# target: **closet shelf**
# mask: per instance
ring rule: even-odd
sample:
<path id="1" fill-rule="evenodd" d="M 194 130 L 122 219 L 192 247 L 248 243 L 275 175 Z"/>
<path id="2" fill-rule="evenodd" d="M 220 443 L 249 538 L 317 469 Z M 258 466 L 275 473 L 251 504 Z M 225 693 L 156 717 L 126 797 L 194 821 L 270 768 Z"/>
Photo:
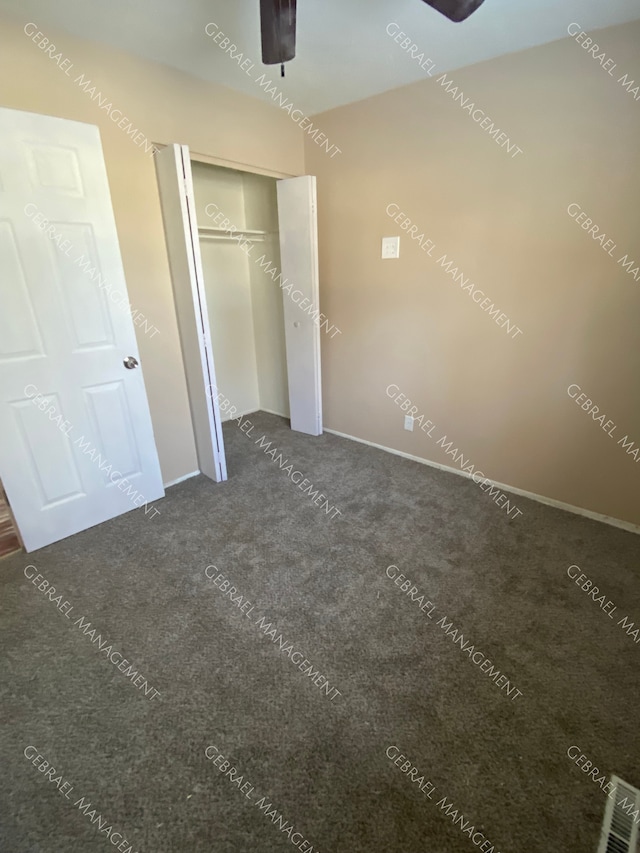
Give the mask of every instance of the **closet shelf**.
<path id="1" fill-rule="evenodd" d="M 264 241 L 266 235 L 273 232 L 260 230 L 238 229 L 231 234 L 228 229 L 223 229 L 204 226 L 198 228 L 199 236 L 216 239 L 237 240 L 238 236 L 248 241 Z"/>

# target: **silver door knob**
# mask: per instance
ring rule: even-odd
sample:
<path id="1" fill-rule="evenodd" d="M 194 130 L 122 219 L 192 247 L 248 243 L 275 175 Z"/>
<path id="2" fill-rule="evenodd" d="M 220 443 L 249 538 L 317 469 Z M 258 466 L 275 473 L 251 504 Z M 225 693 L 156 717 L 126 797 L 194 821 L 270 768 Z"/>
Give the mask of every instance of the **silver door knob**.
<path id="1" fill-rule="evenodd" d="M 129 356 L 123 360 L 124 366 L 128 369 L 133 369 L 138 366 L 138 362 L 135 357 Z"/>

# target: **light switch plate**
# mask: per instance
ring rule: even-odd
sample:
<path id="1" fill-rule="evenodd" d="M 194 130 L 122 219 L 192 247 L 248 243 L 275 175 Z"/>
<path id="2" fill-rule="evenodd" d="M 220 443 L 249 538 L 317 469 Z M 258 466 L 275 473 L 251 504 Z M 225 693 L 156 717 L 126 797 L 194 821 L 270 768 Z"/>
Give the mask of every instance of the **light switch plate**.
<path id="1" fill-rule="evenodd" d="M 394 259 L 399 258 L 399 245 L 400 237 L 387 237 L 382 239 L 382 252 L 381 257 L 384 259 Z"/>

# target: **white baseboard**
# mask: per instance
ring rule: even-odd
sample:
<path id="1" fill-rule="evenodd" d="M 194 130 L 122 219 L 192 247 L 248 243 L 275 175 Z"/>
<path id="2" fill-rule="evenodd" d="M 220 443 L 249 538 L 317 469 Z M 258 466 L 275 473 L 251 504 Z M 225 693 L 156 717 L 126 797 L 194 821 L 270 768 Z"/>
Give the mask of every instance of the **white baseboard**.
<path id="1" fill-rule="evenodd" d="M 261 406 L 260 411 L 278 416 L 286 419 L 290 419 L 290 416 L 283 413 L 272 410 L 262 407 Z"/>
<path id="2" fill-rule="evenodd" d="M 611 517 L 524 490 L 491 480 L 487 481 L 503 490 L 535 501 L 540 503 L 616 527 L 640 535 L 640 526 L 629 522 Z M 472 474 L 429 460 L 363 439 L 324 427 L 324 431 L 346 439 L 352 440 L 425 465 L 472 480 Z"/>
<path id="3" fill-rule="evenodd" d="M 200 469 L 192 472 L 171 481 L 163 484 L 165 489 L 178 484 L 200 474 Z"/>
<path id="4" fill-rule="evenodd" d="M 252 410 L 247 410 L 243 412 L 238 412 L 233 415 L 233 417 L 221 417 L 221 424 L 227 423 L 232 420 L 235 420 L 240 417 L 246 417 L 249 415 L 257 413 L 260 409 L 250 409 Z"/>
<path id="5" fill-rule="evenodd" d="M 235 420 L 240 417 L 248 417 L 249 415 L 256 414 L 260 412 L 264 412 L 288 419 L 289 419 L 289 415 L 284 415 L 283 413 L 261 407 L 260 408 L 244 411 L 246 412 L 237 413 L 231 418 L 228 417 L 220 420 L 222 424 L 226 423 L 232 420 Z"/>

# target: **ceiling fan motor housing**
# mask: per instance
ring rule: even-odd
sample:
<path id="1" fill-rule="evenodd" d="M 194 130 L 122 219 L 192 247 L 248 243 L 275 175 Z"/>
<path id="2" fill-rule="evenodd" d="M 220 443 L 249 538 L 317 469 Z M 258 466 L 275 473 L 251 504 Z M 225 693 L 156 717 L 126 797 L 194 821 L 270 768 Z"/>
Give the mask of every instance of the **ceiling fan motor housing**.
<path id="1" fill-rule="evenodd" d="M 454 22 L 462 22 L 472 14 L 485 0 L 425 0 L 423 1 Z"/>
<path id="2" fill-rule="evenodd" d="M 262 52 L 262 60 L 264 64 L 281 64 L 295 58 L 296 34 L 296 0 L 260 0 Z"/>

